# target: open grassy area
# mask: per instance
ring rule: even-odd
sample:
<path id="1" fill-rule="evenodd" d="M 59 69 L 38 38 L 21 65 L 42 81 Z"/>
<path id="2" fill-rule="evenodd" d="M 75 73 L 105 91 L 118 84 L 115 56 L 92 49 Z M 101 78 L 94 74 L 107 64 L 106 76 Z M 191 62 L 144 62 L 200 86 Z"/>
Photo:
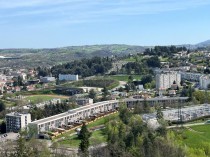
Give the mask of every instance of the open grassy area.
<path id="1" fill-rule="evenodd" d="M 113 119 L 120 118 L 118 117 L 119 113 L 115 113 L 113 114 L 112 114 L 108 116 L 98 119 L 88 124 L 87 127 L 90 128 L 105 124 L 105 123 L 109 121 L 110 118 L 110 120 Z M 64 133 L 54 138 L 55 140 L 61 138 L 61 137 L 65 137 L 65 138 L 69 137 L 70 134 L 75 133 L 75 130 L 71 130 L 71 131 Z"/>
<path id="2" fill-rule="evenodd" d="M 185 128 L 185 129 L 178 133 L 182 137 L 181 142 L 185 145 L 189 146 L 190 147 L 198 148 L 203 142 L 207 142 L 210 143 L 210 125 L 208 124 L 205 125 L 193 126 L 190 127 L 190 129 Z"/>
<path id="3" fill-rule="evenodd" d="M 92 132 L 92 134 L 90 138 L 90 145 L 93 145 L 106 142 L 107 136 L 105 133 L 104 129 L 100 129 L 102 130 L 99 130 Z M 60 144 L 65 146 L 68 147 L 79 147 L 80 142 L 80 138 L 79 140 L 77 135 L 72 135 L 74 136 L 69 136 L 65 138 L 66 139 L 59 142 Z"/>
<path id="4" fill-rule="evenodd" d="M 88 129 L 89 128 L 97 126 L 102 125 L 109 121 L 110 120 L 118 118 L 120 117 L 118 117 L 119 113 L 115 113 L 113 114 L 103 118 L 97 119 L 99 120 L 96 120 L 93 122 L 87 125 Z"/>
<path id="5" fill-rule="evenodd" d="M 63 99 L 68 99 L 68 97 L 66 96 L 52 95 L 30 95 L 32 96 L 28 96 L 27 95 L 26 100 L 30 100 L 32 102 L 37 103 L 45 101 L 47 101 L 51 100 L 55 98 L 59 98 L 65 100 Z"/>
<path id="6" fill-rule="evenodd" d="M 10 101 L 1 99 L 1 101 L 3 101 L 6 107 L 10 107 L 15 106 L 15 102 Z"/>
<path id="7" fill-rule="evenodd" d="M 120 81 L 128 81 L 128 77 L 131 75 L 113 75 L 108 77 L 112 78 L 110 79 L 114 79 Z M 132 75 L 133 78 L 137 80 L 140 80 L 141 79 L 141 75 Z"/>

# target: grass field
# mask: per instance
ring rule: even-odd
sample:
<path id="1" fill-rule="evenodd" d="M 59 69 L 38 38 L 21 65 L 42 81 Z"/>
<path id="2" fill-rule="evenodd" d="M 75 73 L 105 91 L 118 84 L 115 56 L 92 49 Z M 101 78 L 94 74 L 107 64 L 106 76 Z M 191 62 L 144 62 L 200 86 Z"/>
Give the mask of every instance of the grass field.
<path id="1" fill-rule="evenodd" d="M 128 81 L 128 77 L 131 75 L 113 75 L 108 77 L 112 78 L 110 79 L 114 79 L 120 81 Z M 140 80 L 141 79 L 141 75 L 132 75 L 133 78 L 137 80 Z"/>
<path id="2" fill-rule="evenodd" d="M 107 136 L 105 133 L 104 129 L 100 129 L 102 130 L 99 130 L 92 132 L 92 134 L 90 138 L 90 145 L 93 145 L 102 143 L 106 142 Z M 69 136 L 65 138 L 66 139 L 59 142 L 60 144 L 65 146 L 68 147 L 79 147 L 80 142 L 80 138 L 79 140 L 77 135 L 72 135 L 74 136 Z"/>
<path id="3" fill-rule="evenodd" d="M 68 97 L 66 96 L 52 95 L 30 95 L 32 96 L 28 96 L 27 95 L 26 100 L 30 100 L 31 102 L 36 103 L 47 101 L 51 100 L 55 98 L 59 98 L 65 100 L 63 99 L 68 99 Z"/>
<path id="4" fill-rule="evenodd" d="M 6 107 L 10 107 L 15 106 L 15 102 L 10 101 L 1 99 L 1 101 L 3 101 L 6 106 Z"/>
<path id="5" fill-rule="evenodd" d="M 63 145 L 67 147 L 78 147 L 80 142 L 80 141 L 77 137 L 77 135 L 71 135 L 73 136 L 69 135 L 75 132 L 73 130 L 69 132 L 59 136 L 54 139 L 57 139 L 62 137 L 66 137 L 64 138 L 66 139 L 59 141 L 59 144 Z M 105 132 L 105 129 L 101 129 L 93 132 L 92 133 L 90 140 L 90 144 L 93 145 L 102 143 L 106 142 L 107 136 Z M 118 118 L 119 113 L 115 113 L 113 114 L 103 118 L 101 118 L 87 125 L 88 128 L 90 128 L 105 124 L 110 119 L 114 119 Z"/>
<path id="6" fill-rule="evenodd" d="M 187 145 L 187 146 L 196 148 L 200 146 L 203 142 L 207 142 L 210 143 L 210 125 L 208 124 L 205 125 L 193 126 L 190 127 L 190 129 L 185 128 L 185 129 L 181 131 L 182 132 L 178 134 L 181 135 L 182 139 L 183 140 L 181 140 L 183 144 Z"/>

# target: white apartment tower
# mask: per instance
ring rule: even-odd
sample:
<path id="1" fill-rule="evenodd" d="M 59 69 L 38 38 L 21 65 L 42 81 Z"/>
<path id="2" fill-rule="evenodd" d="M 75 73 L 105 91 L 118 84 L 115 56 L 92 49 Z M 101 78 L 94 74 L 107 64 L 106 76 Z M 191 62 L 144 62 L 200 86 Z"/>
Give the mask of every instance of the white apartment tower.
<path id="1" fill-rule="evenodd" d="M 21 129 L 25 129 L 31 121 L 31 114 L 28 113 L 24 114 L 15 112 L 11 112 L 13 113 L 6 114 L 6 132 L 17 132 L 21 130 Z"/>
<path id="2" fill-rule="evenodd" d="M 210 76 L 208 75 L 202 75 L 199 80 L 200 88 L 203 89 L 208 89 L 208 85 L 210 84 Z"/>
<path id="3" fill-rule="evenodd" d="M 172 71 L 169 71 L 165 72 L 161 72 L 157 74 L 156 75 L 156 89 L 167 89 L 171 87 L 171 86 L 174 82 L 175 81 L 177 85 L 180 85 L 181 77 L 181 76 L 178 72 Z"/>

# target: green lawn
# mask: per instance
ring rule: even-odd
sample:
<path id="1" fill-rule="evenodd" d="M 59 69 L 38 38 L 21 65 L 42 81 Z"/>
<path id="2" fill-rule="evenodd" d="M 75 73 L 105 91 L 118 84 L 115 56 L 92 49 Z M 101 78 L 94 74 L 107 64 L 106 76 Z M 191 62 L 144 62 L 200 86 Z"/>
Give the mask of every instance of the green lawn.
<path id="1" fill-rule="evenodd" d="M 106 142 L 107 136 L 108 135 L 105 135 L 104 129 L 100 130 L 99 130 L 92 132 L 92 134 L 90 138 L 90 145 L 95 145 L 97 144 Z M 79 147 L 80 142 L 80 138 L 79 140 L 77 135 L 72 135 L 74 136 L 69 136 L 65 138 L 66 139 L 59 142 L 60 144 L 65 146 L 68 147 Z"/>
<path id="2" fill-rule="evenodd" d="M 128 78 L 130 75 L 117 75 L 113 75 L 108 77 L 112 78 L 110 79 L 114 79 L 120 81 L 128 81 Z M 139 80 L 141 79 L 141 75 L 131 75 L 132 76 L 134 79 Z"/>
<path id="3" fill-rule="evenodd" d="M 119 113 L 115 113 L 113 114 L 103 118 L 101 118 L 87 125 L 88 129 L 89 128 L 97 126 L 102 125 L 109 121 L 110 118 L 110 120 L 118 118 Z"/>
<path id="4" fill-rule="evenodd" d="M 99 119 L 94 121 L 95 122 L 92 122 L 86 126 L 89 128 L 90 128 L 105 124 L 107 122 L 108 122 L 109 119 L 113 119 L 120 118 L 118 117 L 119 113 L 115 113 L 106 117 L 102 118 Z M 73 130 L 68 132 L 67 132 L 60 135 L 54 138 L 55 140 L 61 138 L 61 137 L 65 137 L 65 138 L 69 137 L 70 134 L 75 133 L 75 130 Z"/>
<path id="5" fill-rule="evenodd" d="M 159 57 L 160 61 L 163 62 L 168 62 L 169 60 L 168 59 L 170 58 L 166 57 L 165 58 L 163 57 Z"/>
<path id="6" fill-rule="evenodd" d="M 130 57 L 125 59 L 124 60 L 124 61 L 133 62 L 137 61 L 136 60 L 134 57 Z"/>
<path id="7" fill-rule="evenodd" d="M 15 106 L 15 102 L 10 101 L 1 99 L 1 101 L 3 101 L 6 107 L 10 107 Z"/>
<path id="8" fill-rule="evenodd" d="M 51 100 L 55 98 L 67 99 L 68 97 L 65 98 L 64 96 L 54 95 L 31 95 L 33 96 L 28 96 L 27 95 L 26 100 L 30 100 L 31 102 L 36 103 L 47 101 Z"/>
<path id="9" fill-rule="evenodd" d="M 186 144 L 187 146 L 196 148 L 200 146 L 203 142 L 207 142 L 210 143 L 210 125 L 208 124 L 204 125 L 194 126 L 189 127 L 195 131 L 192 131 L 186 128 L 186 130 L 185 128 L 181 134 L 180 132 L 180 134 L 182 138 L 181 140 L 183 144 Z"/>

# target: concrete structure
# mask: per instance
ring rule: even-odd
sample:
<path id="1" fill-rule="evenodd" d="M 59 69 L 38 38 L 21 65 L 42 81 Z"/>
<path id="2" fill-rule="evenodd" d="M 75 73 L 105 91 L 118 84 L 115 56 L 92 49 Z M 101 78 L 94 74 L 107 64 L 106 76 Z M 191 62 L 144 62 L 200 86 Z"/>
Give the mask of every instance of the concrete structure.
<path id="1" fill-rule="evenodd" d="M 184 80 L 192 81 L 199 82 L 199 80 L 202 75 L 203 74 L 198 73 L 194 73 L 181 71 L 179 72 L 181 75 L 181 79 Z"/>
<path id="2" fill-rule="evenodd" d="M 182 102 L 186 102 L 188 99 L 188 97 L 156 97 L 156 98 L 140 99 L 135 99 L 131 98 L 125 99 L 124 100 L 129 108 L 134 108 L 136 104 L 137 105 L 143 105 L 144 101 L 147 101 L 148 105 L 152 106 L 160 104 L 162 104 L 166 106 L 171 106 Z"/>
<path id="3" fill-rule="evenodd" d="M 82 106 L 87 105 L 93 104 L 93 99 L 89 98 L 77 98 L 76 101 L 77 104 Z"/>
<path id="4" fill-rule="evenodd" d="M 61 81 L 65 80 L 66 81 L 78 81 L 78 75 L 64 74 L 59 74 L 59 80 Z"/>
<path id="5" fill-rule="evenodd" d="M 181 77 L 181 76 L 178 72 L 172 71 L 162 71 L 156 74 L 156 89 L 167 89 L 171 87 L 171 86 L 174 82 L 175 81 L 177 85 L 180 85 Z"/>
<path id="6" fill-rule="evenodd" d="M 27 127 L 28 123 L 32 122 L 31 121 L 31 115 L 29 113 L 25 113 L 21 114 L 23 113 L 11 112 L 13 113 L 6 114 L 6 132 L 17 132 L 21 130 L 21 129 L 25 129 Z"/>
<path id="7" fill-rule="evenodd" d="M 208 75 L 202 75 L 199 80 L 200 89 L 208 89 L 208 85 L 210 85 L 210 76 Z"/>
<path id="8" fill-rule="evenodd" d="M 63 126 L 72 124 L 80 121 L 100 113 L 109 111 L 114 110 L 118 107 L 118 101 L 104 101 L 106 102 L 101 102 L 95 103 L 91 105 L 84 106 L 74 109 L 70 110 L 67 112 L 46 118 L 42 119 L 29 123 L 29 128 L 32 128 L 37 131 L 38 134 L 43 133 L 43 132 L 53 130 L 57 128 L 61 128 Z"/>
<path id="9" fill-rule="evenodd" d="M 113 100 L 109 101 L 105 101 L 96 103 L 89 105 L 84 106 L 74 109 L 68 111 L 60 114 L 49 117 L 31 122 L 30 124 L 29 122 L 29 128 L 33 128 L 33 130 L 37 130 L 37 134 L 39 134 L 44 133 L 44 132 L 53 130 L 76 123 L 77 123 L 88 118 L 92 116 L 96 116 L 98 114 L 105 112 L 112 111 L 116 110 L 123 101 Z M 189 98 L 187 97 L 171 97 L 173 98 L 168 97 L 165 97 L 161 98 L 157 98 L 145 99 L 149 102 L 147 103 L 152 106 L 158 103 L 164 103 L 168 105 L 173 104 L 177 102 L 185 101 Z M 142 99 L 125 99 L 124 101 L 127 105 L 127 107 L 133 108 L 136 104 L 139 105 L 144 104 L 142 103 L 146 100 Z"/>
<path id="10" fill-rule="evenodd" d="M 55 77 L 40 77 L 40 82 L 46 83 L 50 82 L 54 82 L 56 80 Z"/>

